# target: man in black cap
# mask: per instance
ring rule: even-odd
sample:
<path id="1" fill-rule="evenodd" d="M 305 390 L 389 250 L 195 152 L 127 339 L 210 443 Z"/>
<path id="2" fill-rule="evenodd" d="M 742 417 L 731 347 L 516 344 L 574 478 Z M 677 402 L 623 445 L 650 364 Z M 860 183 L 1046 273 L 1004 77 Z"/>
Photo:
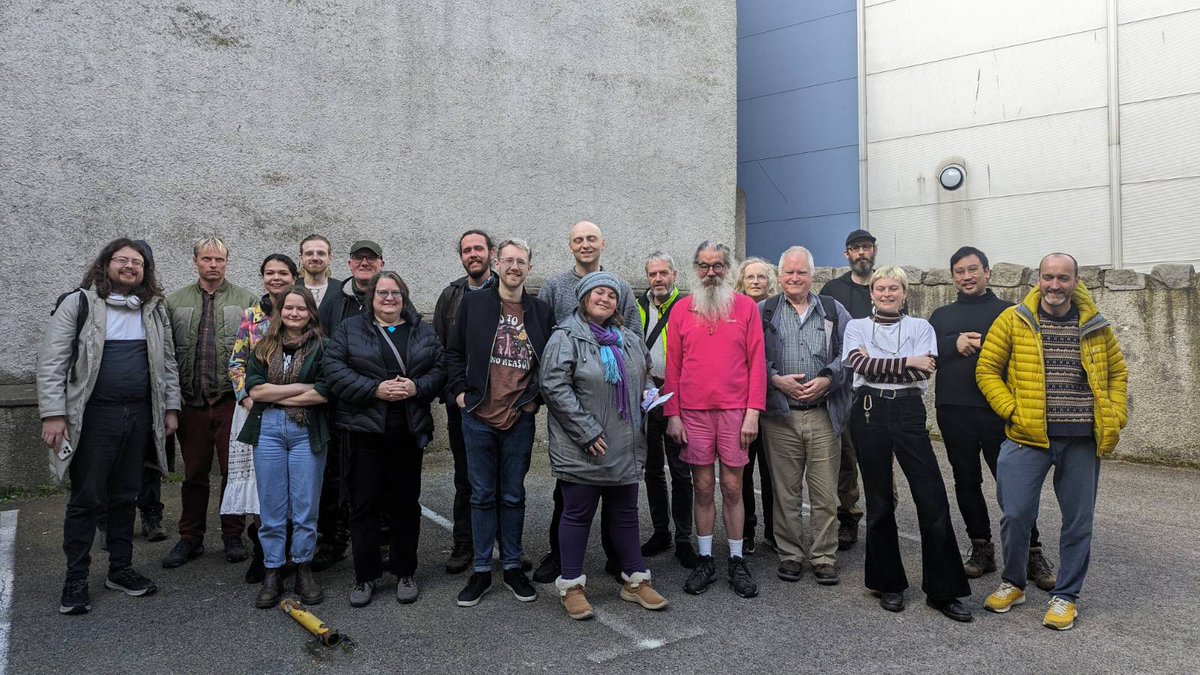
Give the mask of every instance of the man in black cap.
<path id="1" fill-rule="evenodd" d="M 869 280 L 873 272 L 877 250 L 875 237 L 865 230 L 856 228 L 846 239 L 844 254 L 851 268 L 848 272 L 827 282 L 820 291 L 820 295 L 832 297 L 844 306 L 852 318 L 856 319 L 870 316 L 872 307 L 869 284 Z M 852 547 L 858 538 L 858 524 L 864 514 L 859 502 L 857 455 L 848 432 L 842 434 L 841 465 L 838 481 L 838 550 L 846 550 Z"/>
<path id="2" fill-rule="evenodd" d="M 318 312 L 322 332 L 327 336 L 332 335 L 342 320 L 358 315 L 364 310 L 365 295 L 370 279 L 384 267 L 383 251 L 379 244 L 370 240 L 358 240 L 351 245 L 348 265 L 352 276 L 341 283 L 340 292 L 334 288 L 329 291 L 337 296 L 333 301 L 322 302 Z"/>

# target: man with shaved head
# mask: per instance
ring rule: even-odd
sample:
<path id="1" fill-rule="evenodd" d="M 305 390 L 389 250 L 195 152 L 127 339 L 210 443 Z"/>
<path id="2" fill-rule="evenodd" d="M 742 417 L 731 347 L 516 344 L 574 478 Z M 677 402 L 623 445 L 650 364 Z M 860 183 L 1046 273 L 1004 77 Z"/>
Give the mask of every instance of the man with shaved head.
<path id="1" fill-rule="evenodd" d="M 569 231 L 568 246 L 575 262 L 572 267 L 546 280 L 538 292 L 538 298 L 550 304 L 556 324 L 560 324 L 579 308 L 579 303 L 574 289 L 584 275 L 604 269 L 599 259 L 606 245 L 599 226 L 586 220 L 574 224 Z M 563 508 L 561 488 L 556 482 L 553 498 L 555 506 L 549 533 L 550 551 L 541 561 L 533 576 L 534 581 L 540 583 L 552 583 L 560 574 L 558 536 L 559 522 Z M 627 282 L 618 276 L 620 304 L 617 309 L 625 325 L 640 333 L 641 320 L 633 291 Z M 617 555 L 608 538 L 603 511 L 601 517 L 602 539 L 609 563 L 605 568 L 615 575 L 620 573 Z"/>
<path id="2" fill-rule="evenodd" d="M 1077 261 L 1066 253 L 1052 253 L 1043 258 L 1038 269 L 1038 282 L 1021 303 L 1000 313 L 983 342 L 976 370 L 976 382 L 993 410 L 1006 422 L 1006 439 L 1001 447 L 996 469 L 997 497 L 1002 511 L 1001 531 L 1004 565 L 1000 587 L 986 599 L 985 609 L 1001 614 L 1024 602 L 1030 533 L 1037 516 L 1042 486 L 1049 469 L 1054 468 L 1054 489 L 1063 516 L 1060 540 L 1060 568 L 1042 624 L 1057 630 L 1070 630 L 1077 616 L 1076 602 L 1087 573 L 1100 468 L 1099 457 L 1112 452 L 1127 421 L 1126 397 L 1127 369 L 1113 330 L 1079 279 Z"/>

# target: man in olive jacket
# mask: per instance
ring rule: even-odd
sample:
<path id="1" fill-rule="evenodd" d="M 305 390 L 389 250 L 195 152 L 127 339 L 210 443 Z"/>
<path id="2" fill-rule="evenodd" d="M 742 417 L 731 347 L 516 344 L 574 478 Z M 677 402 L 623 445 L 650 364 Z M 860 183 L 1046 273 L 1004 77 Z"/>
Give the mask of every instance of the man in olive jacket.
<path id="1" fill-rule="evenodd" d="M 993 410 L 1006 422 L 1006 440 L 1001 447 L 996 474 L 998 500 L 1002 510 L 1001 529 L 1004 563 L 1001 586 L 986 600 L 985 608 L 1000 614 L 1023 602 L 1030 531 L 1037 516 L 1042 484 L 1051 467 L 1055 469 L 1054 488 L 1063 515 L 1060 542 L 1061 567 L 1042 624 L 1058 630 L 1070 630 L 1077 615 L 1076 602 L 1087 573 L 1100 468 L 1099 457 L 1112 451 L 1127 420 L 1126 401 L 1127 369 L 1113 331 L 1078 278 L 1078 263 L 1067 253 L 1052 253 L 1041 260 L 1037 287 L 1021 303 L 1002 312 L 993 323 L 983 346 L 976 369 L 977 384 Z"/>
<path id="2" fill-rule="evenodd" d="M 175 349 L 178 358 L 183 402 L 178 438 L 184 465 L 184 480 L 181 492 L 180 540 L 163 559 L 163 568 L 176 568 L 202 554 L 210 491 L 209 477 L 215 457 L 222 477 L 218 505 L 224 493 L 228 476 L 228 454 L 235 399 L 227 368 L 235 339 L 244 311 L 256 300 L 252 293 L 225 279 L 229 248 L 219 237 L 200 238 L 193 247 L 193 260 L 198 272 L 198 281 L 180 289 L 167 298 L 166 303 L 170 315 Z M 226 559 L 232 563 L 248 557 L 241 536 L 246 523 L 243 516 L 221 515 L 221 526 Z"/>

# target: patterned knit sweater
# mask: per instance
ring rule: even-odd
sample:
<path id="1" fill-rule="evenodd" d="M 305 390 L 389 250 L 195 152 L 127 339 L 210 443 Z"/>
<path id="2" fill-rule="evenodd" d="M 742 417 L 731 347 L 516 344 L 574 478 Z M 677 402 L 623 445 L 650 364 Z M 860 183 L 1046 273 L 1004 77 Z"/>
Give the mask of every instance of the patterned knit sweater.
<path id="1" fill-rule="evenodd" d="M 1080 347 L 1079 310 L 1073 306 L 1068 314 L 1060 318 L 1052 316 L 1039 309 L 1039 323 L 1042 337 L 1046 387 L 1046 409 L 1049 437 L 1078 436 L 1093 436 L 1094 398 L 1081 362 Z"/>

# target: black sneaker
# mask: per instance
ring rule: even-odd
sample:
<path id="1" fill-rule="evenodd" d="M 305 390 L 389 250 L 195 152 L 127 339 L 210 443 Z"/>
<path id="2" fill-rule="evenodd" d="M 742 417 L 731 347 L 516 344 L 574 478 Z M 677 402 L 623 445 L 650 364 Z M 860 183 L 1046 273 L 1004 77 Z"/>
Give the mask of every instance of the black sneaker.
<path id="1" fill-rule="evenodd" d="M 202 540 L 193 540 L 181 539 L 162 560 L 162 564 L 163 568 L 170 569 L 176 568 L 181 566 L 187 562 L 202 555 L 204 551 Z"/>
<path id="2" fill-rule="evenodd" d="M 490 591 L 492 583 L 492 574 L 489 570 L 488 572 L 474 572 L 469 579 L 467 586 L 460 592 L 457 598 L 457 605 L 461 607 L 472 607 L 478 604 L 481 598 Z"/>
<path id="3" fill-rule="evenodd" d="M 241 562 L 247 559 L 248 555 L 247 550 L 241 537 L 237 536 L 223 539 L 225 556 L 227 562 L 234 563 Z"/>
<path id="4" fill-rule="evenodd" d="M 470 565 L 474 557 L 472 545 L 469 543 L 456 542 L 453 546 L 451 553 L 445 564 L 445 569 L 448 574 L 458 574 L 466 570 Z"/>
<path id="5" fill-rule="evenodd" d="M 113 590 L 118 590 L 128 595 L 136 597 L 153 594 L 157 591 L 157 586 L 148 578 L 139 573 L 130 566 L 118 571 L 109 573 L 105 582 L 106 587 Z"/>
<path id="6" fill-rule="evenodd" d="M 69 579 L 64 584 L 60 601 L 59 613 L 67 615 L 77 615 L 87 613 L 90 609 L 90 600 L 87 579 Z"/>
<path id="7" fill-rule="evenodd" d="M 541 560 L 537 569 L 533 574 L 533 581 L 539 583 L 553 583 L 561 573 L 559 556 L 552 552 L 545 555 Z"/>
<path id="8" fill-rule="evenodd" d="M 730 557 L 729 562 L 728 579 L 731 587 L 738 596 L 745 598 L 750 598 L 755 597 L 758 593 L 757 585 L 753 582 L 751 574 L 743 557 Z"/>
<path id="9" fill-rule="evenodd" d="M 858 525 L 854 524 L 840 523 L 838 530 L 838 550 L 842 551 L 850 549 L 858 540 Z"/>
<path id="10" fill-rule="evenodd" d="M 650 557 L 671 549 L 672 542 L 670 532 L 655 532 L 641 547 L 641 554 L 645 557 Z"/>
<path id="11" fill-rule="evenodd" d="M 697 564 L 685 581 L 684 588 L 685 592 L 694 595 L 703 594 L 716 579 L 715 561 L 711 555 L 705 555 L 698 558 Z"/>
<path id="12" fill-rule="evenodd" d="M 695 569 L 699 561 L 699 557 L 691 543 L 686 541 L 681 541 L 675 543 L 675 556 L 683 568 L 688 569 Z"/>
<path id="13" fill-rule="evenodd" d="M 537 592 L 523 571 L 517 569 L 505 570 L 503 574 L 504 584 L 514 595 L 520 602 L 534 602 L 537 598 Z"/>

